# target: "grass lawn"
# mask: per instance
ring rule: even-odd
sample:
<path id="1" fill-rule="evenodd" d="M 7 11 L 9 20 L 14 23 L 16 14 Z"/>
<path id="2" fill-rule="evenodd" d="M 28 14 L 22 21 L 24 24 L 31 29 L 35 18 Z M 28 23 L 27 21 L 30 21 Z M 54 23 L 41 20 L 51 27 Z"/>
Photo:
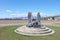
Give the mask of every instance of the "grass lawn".
<path id="1" fill-rule="evenodd" d="M 47 26 L 50 28 L 56 31 L 55 32 L 55 33 L 51 35 L 45 36 L 28 36 L 15 33 L 14 30 L 20 26 L 13 26 L 7 27 L 9 26 L 5 27 L 0 27 L 0 40 L 60 40 L 60 27 L 51 26 Z"/>

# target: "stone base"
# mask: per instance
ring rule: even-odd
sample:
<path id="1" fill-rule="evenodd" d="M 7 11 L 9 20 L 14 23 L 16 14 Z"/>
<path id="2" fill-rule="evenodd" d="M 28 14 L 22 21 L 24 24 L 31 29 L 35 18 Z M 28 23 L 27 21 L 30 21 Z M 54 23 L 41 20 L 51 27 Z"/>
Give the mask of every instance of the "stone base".
<path id="1" fill-rule="evenodd" d="M 20 27 L 15 30 L 14 31 L 19 34 L 27 35 L 32 36 L 41 36 L 53 34 L 55 31 L 46 27 L 44 28 L 36 28 L 23 26 L 21 27 Z"/>

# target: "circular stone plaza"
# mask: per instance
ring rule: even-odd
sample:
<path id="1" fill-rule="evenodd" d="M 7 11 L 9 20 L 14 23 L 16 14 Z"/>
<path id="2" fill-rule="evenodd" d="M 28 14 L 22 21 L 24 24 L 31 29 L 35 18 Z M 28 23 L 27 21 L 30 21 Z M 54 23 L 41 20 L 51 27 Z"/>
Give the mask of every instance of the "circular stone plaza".
<path id="1" fill-rule="evenodd" d="M 55 31 L 41 24 L 40 19 L 41 19 L 40 14 L 40 13 L 37 14 L 37 18 L 32 18 L 31 12 L 29 12 L 28 15 L 28 21 L 27 25 L 23 26 L 20 27 L 13 31 L 19 34 L 32 36 L 41 36 L 53 34 Z"/>

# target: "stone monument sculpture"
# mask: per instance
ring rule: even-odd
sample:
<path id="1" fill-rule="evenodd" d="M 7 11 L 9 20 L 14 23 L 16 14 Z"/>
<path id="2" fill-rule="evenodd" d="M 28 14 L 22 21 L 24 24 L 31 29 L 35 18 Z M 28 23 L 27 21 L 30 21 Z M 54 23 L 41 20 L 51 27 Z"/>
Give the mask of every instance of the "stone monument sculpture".
<path id="1" fill-rule="evenodd" d="M 54 30 L 51 29 L 43 25 L 42 26 L 40 19 L 41 21 L 41 17 L 39 12 L 37 13 L 37 17 L 36 18 L 32 18 L 32 13 L 30 12 L 28 12 L 28 21 L 27 25 L 20 27 L 15 30 L 16 33 L 25 35 L 36 36 L 40 36 L 52 34 L 54 33 Z"/>
<path id="2" fill-rule="evenodd" d="M 32 18 L 31 12 L 29 12 L 28 15 L 28 22 L 27 27 L 41 27 L 40 17 L 41 19 L 40 14 L 40 13 L 37 14 L 37 18 L 36 19 Z"/>

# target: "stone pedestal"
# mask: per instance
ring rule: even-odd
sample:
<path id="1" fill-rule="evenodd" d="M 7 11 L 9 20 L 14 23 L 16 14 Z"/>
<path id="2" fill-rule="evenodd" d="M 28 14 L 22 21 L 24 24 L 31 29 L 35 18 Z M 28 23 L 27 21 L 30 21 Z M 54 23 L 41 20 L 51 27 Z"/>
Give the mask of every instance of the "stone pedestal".
<path id="1" fill-rule="evenodd" d="M 49 35 L 54 33 L 54 30 L 51 29 L 47 27 L 43 26 L 44 27 L 46 28 L 36 28 L 23 26 L 21 27 L 20 27 L 15 30 L 14 31 L 19 34 L 32 36 L 40 36 Z"/>

